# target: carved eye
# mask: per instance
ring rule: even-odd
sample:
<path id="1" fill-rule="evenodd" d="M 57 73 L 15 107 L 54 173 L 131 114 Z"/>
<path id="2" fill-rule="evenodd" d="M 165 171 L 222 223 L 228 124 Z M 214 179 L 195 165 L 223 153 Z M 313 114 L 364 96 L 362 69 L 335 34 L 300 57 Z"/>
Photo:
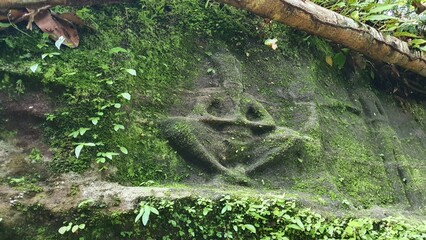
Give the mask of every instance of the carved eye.
<path id="1" fill-rule="evenodd" d="M 246 114 L 246 118 L 249 120 L 254 121 L 258 121 L 262 119 L 263 115 L 261 112 L 252 105 L 250 105 L 247 110 Z"/>
<path id="2" fill-rule="evenodd" d="M 222 104 L 220 100 L 218 99 L 213 99 L 210 103 L 207 109 L 208 113 L 212 114 L 213 115 L 220 115 L 220 113 L 222 110 Z"/>

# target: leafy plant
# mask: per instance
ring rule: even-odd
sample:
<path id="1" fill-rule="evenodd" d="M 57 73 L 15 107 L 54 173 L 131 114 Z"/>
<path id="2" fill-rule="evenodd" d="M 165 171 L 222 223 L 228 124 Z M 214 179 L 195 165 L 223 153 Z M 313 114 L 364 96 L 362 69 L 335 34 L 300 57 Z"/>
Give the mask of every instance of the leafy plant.
<path id="1" fill-rule="evenodd" d="M 67 232 L 77 233 L 80 229 L 81 230 L 85 229 L 86 225 L 84 223 L 80 224 L 74 224 L 71 222 L 69 222 L 68 225 L 63 226 L 58 230 L 59 234 L 63 235 L 64 234 Z"/>
<path id="2" fill-rule="evenodd" d="M 146 226 L 149 220 L 151 213 L 156 214 L 154 215 L 159 215 L 159 211 L 155 208 L 151 206 L 144 202 L 142 202 L 139 204 L 140 208 L 139 211 L 136 217 L 135 218 L 135 222 L 137 222 L 141 219 L 143 225 Z"/>
<path id="3" fill-rule="evenodd" d="M 88 142 L 90 143 L 76 143 L 77 147 L 76 145 L 74 152 L 75 152 L 75 157 L 78 158 L 79 158 L 81 152 L 83 148 L 83 147 L 87 146 L 88 147 L 93 147 L 97 145 L 94 143 Z"/>
<path id="4" fill-rule="evenodd" d="M 360 22 L 366 23 L 386 33 L 388 33 L 407 41 L 412 47 L 425 51 L 424 43 L 424 32 L 420 26 L 424 25 L 424 20 L 423 16 L 419 14 L 419 6 L 424 7 L 419 1 L 407 1 L 403 0 L 383 1 L 379 2 L 371 0 L 365 1 L 331 1 L 315 0 L 314 2 L 327 8 Z"/>
<path id="5" fill-rule="evenodd" d="M 34 162 L 41 162 L 43 160 L 43 156 L 40 150 L 36 148 L 33 148 L 30 153 L 28 157 L 30 157 L 28 158 Z"/>

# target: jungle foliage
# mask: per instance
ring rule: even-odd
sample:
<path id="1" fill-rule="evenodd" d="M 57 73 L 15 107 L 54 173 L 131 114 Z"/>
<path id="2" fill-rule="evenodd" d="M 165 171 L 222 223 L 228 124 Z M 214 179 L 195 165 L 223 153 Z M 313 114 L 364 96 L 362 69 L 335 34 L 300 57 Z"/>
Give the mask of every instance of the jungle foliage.
<path id="1" fill-rule="evenodd" d="M 116 239 L 260 239 L 264 240 L 279 239 L 421 239 L 426 238 L 426 226 L 424 222 L 415 221 L 399 217 L 389 217 L 379 220 L 366 217 L 348 216 L 344 218 L 338 218 L 316 213 L 309 209 L 301 206 L 290 200 L 285 200 L 277 196 L 268 198 L 238 197 L 229 195 L 225 195 L 214 199 L 199 197 L 193 197 L 172 200 L 168 199 L 148 198 L 142 199 L 134 213 L 112 212 L 107 213 L 99 211 L 103 208 L 102 203 L 90 201 L 82 202 L 76 211 L 67 213 L 62 224 L 45 222 L 40 226 L 36 223 L 30 228 L 16 228 L 12 231 L 2 232 L 2 227 L 0 222 L 0 233 L 7 237 L 17 233 L 24 239 L 103 239 L 107 236 Z M 35 206 L 26 210 L 29 218 L 33 215 L 46 215 L 42 208 Z"/>
<path id="2" fill-rule="evenodd" d="M 381 31 L 399 38 L 408 42 L 412 48 L 426 51 L 425 26 L 426 17 L 424 13 L 425 7 L 424 5 L 425 1 L 415 0 L 396 0 L 374 1 L 373 0 L 363 1 L 352 0 L 348 1 L 338 1 L 314 0 L 314 2 L 324 7 L 360 22 L 365 23 Z"/>
<path id="3" fill-rule="evenodd" d="M 40 90 L 56 100 L 56 110 L 46 115 L 44 128 L 46 141 L 52 146 L 54 156 L 49 165 L 52 174 L 74 171 L 80 173 L 90 169 L 100 170 L 110 178 L 124 184 L 145 186 L 161 183 L 175 183 L 186 177 L 191 170 L 160 136 L 156 121 L 164 117 L 171 104 L 179 100 L 175 89 L 189 85 L 195 73 L 190 70 L 210 53 L 202 49 L 210 40 L 219 39 L 238 50 L 249 39 L 255 39 L 259 45 L 263 45 L 265 39 L 279 38 L 278 47 L 282 47 L 284 52 L 292 52 L 290 48 L 303 41 L 321 54 L 330 55 L 331 49 L 327 42 L 298 32 L 293 45 L 279 36 L 292 33 L 287 28 L 268 23 L 250 14 L 210 1 L 184 0 L 141 0 L 133 5 L 76 9 L 60 7 L 53 9 L 58 12 L 73 11 L 93 27 L 79 29 L 82 37 L 81 45 L 75 49 L 57 49 L 44 33 L 36 30 L 25 35 L 13 28 L 0 37 L 0 50 L 3 54 L 0 60 L 0 72 L 3 76 L 2 89 L 16 95 L 23 94 L 27 91 Z M 142 199 L 134 212 L 103 213 L 105 205 L 87 202 L 80 205 L 77 210 L 60 217 L 65 222 L 45 224 L 51 216 L 43 210 L 43 206 L 22 207 L 22 212 L 28 215 L 29 221 L 45 214 L 47 220 L 31 232 L 26 228 L 4 229 L 0 219 L 0 233 L 23 236 L 27 233 L 35 233 L 41 239 L 56 239 L 62 235 L 74 239 L 103 239 L 107 236 L 115 238 L 139 239 L 143 236 L 155 239 L 188 239 L 337 239 L 342 238 L 365 239 L 389 239 L 396 238 L 417 239 L 426 236 L 425 224 L 409 223 L 401 219 L 389 218 L 381 220 L 352 217 L 342 218 L 326 217 L 299 206 L 293 201 L 276 198 L 263 199 L 222 196 L 218 199 L 188 198 L 178 200 L 158 199 Z M 401 27 L 393 30 L 400 32 L 408 32 L 419 36 L 419 32 Z M 35 151 L 33 159 L 41 158 Z M 192 45 L 197 45 L 199 50 L 195 51 Z M 343 68 L 344 62 L 336 67 Z M 345 12 L 342 5 L 339 11 Z"/>
<path id="4" fill-rule="evenodd" d="M 170 105 L 177 97 L 173 91 L 192 79 L 191 65 L 197 64 L 204 52 L 193 52 L 192 44 L 202 45 L 201 39 L 208 41 L 214 36 L 236 44 L 243 39 L 256 33 L 252 31 L 258 20 L 248 23 L 239 20 L 248 14 L 211 2 L 202 2 L 190 0 L 180 1 L 154 1 L 148 0 L 125 6 L 121 5 L 105 8 L 99 11 L 94 8 L 79 8 L 55 7 L 54 12 L 74 12 L 92 27 L 81 27 L 80 32 L 84 37 L 84 43 L 79 48 L 73 49 L 55 47 L 46 35 L 35 29 L 24 34 L 21 30 L 10 28 L 1 36 L 2 71 L 10 71 L 12 75 L 6 74 L 3 81 L 4 89 L 12 94 L 22 94 L 25 89 L 40 89 L 55 99 L 57 107 L 56 111 L 46 114 L 45 135 L 46 139 L 54 149 L 54 159 L 50 165 L 53 172 L 58 173 L 72 171 L 81 172 L 96 164 L 98 169 L 116 171 L 114 179 L 136 185 L 162 181 L 175 181 L 185 176 L 186 167 L 182 165 L 176 154 L 159 135 L 155 120 L 161 118 Z M 197 35 L 199 39 L 192 39 Z"/>

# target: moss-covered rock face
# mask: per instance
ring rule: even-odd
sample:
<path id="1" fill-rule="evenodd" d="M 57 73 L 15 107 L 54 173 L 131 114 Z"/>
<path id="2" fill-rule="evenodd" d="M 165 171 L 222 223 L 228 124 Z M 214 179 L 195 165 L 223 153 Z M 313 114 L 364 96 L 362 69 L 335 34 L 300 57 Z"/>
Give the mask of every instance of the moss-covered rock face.
<path id="1" fill-rule="evenodd" d="M 345 75 L 338 74 L 322 63 L 315 60 L 315 56 L 299 50 L 299 57 L 293 57 L 292 53 L 253 48 L 249 43 L 241 50 L 228 51 L 229 46 L 217 42 L 207 47 L 211 53 L 200 65 L 192 86 L 181 97 L 182 101 L 175 105 L 170 117 L 163 121 L 162 128 L 165 136 L 181 156 L 191 164 L 202 168 L 207 173 L 226 176 L 236 183 L 267 183 L 267 186 L 312 192 L 347 201 L 356 206 L 370 206 L 376 204 L 402 204 L 407 206 L 420 207 L 424 205 L 424 199 L 420 189 L 424 188 L 423 177 L 415 174 L 416 170 L 408 162 L 409 157 L 392 125 L 384 106 L 397 108 L 387 98 L 382 99 L 368 85 L 371 79 L 361 73 Z M 424 132 L 418 124 L 413 130 Z M 418 165 L 422 166 L 421 161 L 416 161 Z M 210 174 L 206 178 L 214 179 Z"/>
<path id="2" fill-rule="evenodd" d="M 162 129 L 172 145 L 188 162 L 200 166 L 204 166 L 208 173 L 216 172 L 235 179 L 238 182 L 247 182 L 246 176 L 284 186 L 294 176 L 302 175 L 301 168 L 305 165 L 311 164 L 312 158 L 318 155 L 320 150 L 319 141 L 290 128 L 277 124 L 266 108 L 271 107 L 269 102 L 279 102 L 276 96 L 269 96 L 268 101 L 263 101 L 268 97 L 256 92 L 250 93 L 245 89 L 241 69 L 241 63 L 231 52 L 215 52 L 202 67 L 195 83 L 195 89 L 185 96 L 184 106 L 177 106 L 176 109 L 184 109 L 190 112 L 185 115 L 169 116 L 162 125 Z M 260 173 L 269 168 L 275 170 L 266 175 Z M 259 80 L 249 79 L 254 84 Z M 285 79 L 277 79 L 277 81 L 285 81 Z M 273 176 L 277 178 L 272 181 Z"/>
<path id="3" fill-rule="evenodd" d="M 314 208 L 345 214 L 377 205 L 390 209 L 372 208 L 372 215 L 381 217 L 392 212 L 390 208 L 422 210 L 425 206 L 426 173 L 425 101 L 398 98 L 376 89 L 368 72 L 341 71 L 325 63 L 325 57 L 333 53 L 326 41 L 277 25 L 269 29 L 262 28 L 263 20 L 241 11 L 209 1 L 187 0 L 162 1 L 142 0 L 133 4 L 77 9 L 71 9 L 93 25 L 94 29 L 79 28 L 81 44 L 77 49 L 56 49 L 51 41 L 37 31 L 30 32 L 28 37 L 12 29 L 0 34 L 0 102 L 4 105 L 1 110 L 0 151 L 0 200 L 0 227 L 0 238 L 19 236 L 58 239 L 60 227 L 71 237 L 83 236 L 93 239 L 103 239 L 107 236 L 119 236 L 137 239 L 141 236 L 180 236 L 184 239 L 205 236 L 209 238 L 251 238 L 255 231 L 269 238 L 348 238 L 366 231 L 372 236 L 378 236 L 377 228 L 387 236 L 389 221 L 326 219 L 305 210 L 287 211 L 283 200 L 271 195 L 271 201 L 252 198 L 241 200 L 238 196 L 280 191 Z M 136 216 L 150 207 L 157 208 L 161 217 L 148 231 L 133 223 Z M 203 195 L 193 198 L 173 201 L 161 199 L 177 196 L 189 189 L 193 191 L 184 196 Z M 278 50 L 273 50 L 263 44 L 265 37 L 278 38 Z M 174 186 L 174 190 L 138 187 L 151 185 Z M 163 235 L 155 233 L 156 225 L 171 231 Z M 232 219 L 232 225 L 221 223 L 223 213 Z M 221 188 L 211 195 L 204 195 L 206 188 Z M 229 192 L 237 197 L 217 197 L 221 192 Z M 153 196 L 138 207 L 139 197 Z M 414 236 L 425 229 L 411 229 Z M 87 213 L 86 204 L 95 207 Z M 192 231 L 180 229 L 183 223 Z M 291 200 L 291 209 L 299 209 Z M 313 227 L 313 217 L 318 220 Z M 282 207 L 284 212 L 274 210 Z"/>
<path id="4" fill-rule="evenodd" d="M 333 90 L 322 95 L 321 113 L 321 126 L 324 142 L 324 158 L 330 160 L 330 173 L 333 177 L 338 188 L 346 192 L 348 196 L 367 206 L 374 204 L 386 203 L 401 204 L 418 208 L 424 206 L 425 202 L 424 196 L 421 190 L 425 187 L 423 178 L 415 174 L 419 168 L 424 170 L 424 161 L 414 157 L 415 153 L 409 150 L 409 146 L 403 146 L 401 141 L 404 137 L 406 131 L 425 132 L 420 124 L 416 124 L 414 119 L 408 120 L 407 115 L 395 102 L 389 95 L 375 91 L 368 84 L 368 78 L 362 75 L 355 74 L 348 78 L 341 88 L 337 92 Z M 391 123 L 393 118 L 399 119 L 403 115 L 410 127 L 403 127 L 404 131 L 397 132 L 401 127 Z M 424 141 L 420 136 L 416 141 L 420 143 Z"/>

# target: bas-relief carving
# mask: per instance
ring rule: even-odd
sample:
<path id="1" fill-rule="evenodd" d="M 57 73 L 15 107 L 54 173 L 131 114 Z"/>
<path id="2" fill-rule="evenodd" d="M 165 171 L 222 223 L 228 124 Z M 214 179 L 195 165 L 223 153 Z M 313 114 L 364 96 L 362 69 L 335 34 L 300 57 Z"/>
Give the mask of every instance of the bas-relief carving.
<path id="1" fill-rule="evenodd" d="M 172 116 L 163 122 L 163 129 L 171 144 L 186 161 L 202 167 L 207 171 L 219 173 L 241 182 L 245 182 L 256 173 L 267 168 L 279 168 L 287 166 L 286 161 L 303 161 L 307 156 L 305 146 L 314 141 L 309 136 L 284 126 L 279 126 L 260 101 L 244 90 L 240 65 L 239 61 L 229 53 L 217 53 L 210 58 L 214 68 L 214 75 L 200 77 L 196 84 L 197 88 L 187 96 L 187 107 L 191 109 L 188 114 L 181 116 Z"/>

